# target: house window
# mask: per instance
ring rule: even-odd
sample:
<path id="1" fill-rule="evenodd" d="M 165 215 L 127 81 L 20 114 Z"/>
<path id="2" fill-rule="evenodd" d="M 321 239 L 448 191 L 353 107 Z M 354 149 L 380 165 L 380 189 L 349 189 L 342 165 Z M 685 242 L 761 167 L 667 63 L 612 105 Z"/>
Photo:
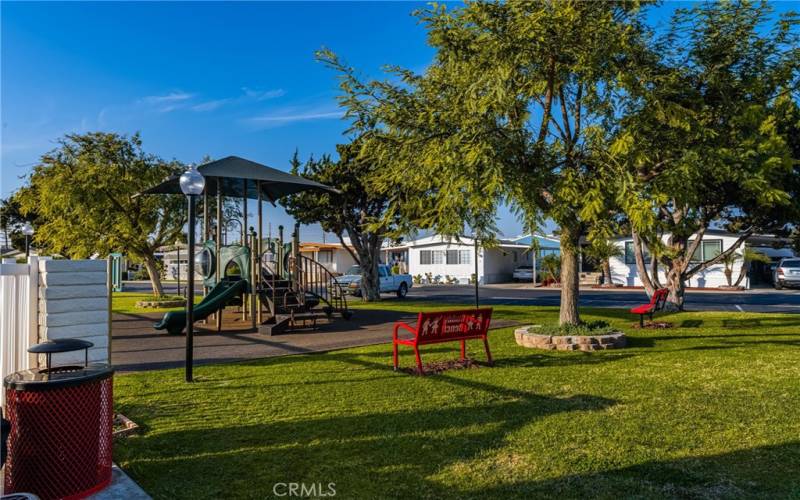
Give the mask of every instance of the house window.
<path id="1" fill-rule="evenodd" d="M 446 263 L 449 265 L 455 265 L 459 264 L 459 251 L 457 250 L 447 250 L 446 255 Z"/>
<path id="2" fill-rule="evenodd" d="M 432 264 L 432 251 L 428 250 L 424 250 L 420 251 L 420 264 L 423 265 L 428 265 Z"/>
<path id="3" fill-rule="evenodd" d="M 714 240 L 703 240 L 694 253 L 691 259 L 691 263 L 701 263 L 712 259 L 719 255 L 722 251 L 722 239 L 716 239 Z M 688 244 L 690 247 L 693 243 L 693 240 L 689 240 Z"/>
<path id="4" fill-rule="evenodd" d="M 625 241 L 625 263 L 629 265 L 636 265 L 634 246 L 633 241 Z M 650 257 L 648 249 L 643 244 L 643 257 L 645 262 L 650 262 Z"/>
<path id="5" fill-rule="evenodd" d="M 333 252 L 330 250 L 320 250 L 317 254 L 317 260 L 319 263 L 326 264 L 333 262 Z"/>
<path id="6" fill-rule="evenodd" d="M 438 250 L 420 250 L 420 265 L 445 264 L 445 254 L 446 252 Z"/>
<path id="7" fill-rule="evenodd" d="M 471 250 L 447 250 L 445 256 L 446 254 L 446 264 L 451 265 L 463 265 L 471 263 Z"/>

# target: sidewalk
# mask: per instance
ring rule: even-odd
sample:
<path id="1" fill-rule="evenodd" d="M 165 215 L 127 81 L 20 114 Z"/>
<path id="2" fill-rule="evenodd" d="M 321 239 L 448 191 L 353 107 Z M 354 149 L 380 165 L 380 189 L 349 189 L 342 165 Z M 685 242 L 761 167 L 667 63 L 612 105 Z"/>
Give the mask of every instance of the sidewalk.
<path id="1" fill-rule="evenodd" d="M 392 311 L 365 309 L 356 309 L 351 320 L 344 320 L 337 316 L 329 323 L 321 322 L 316 330 L 307 329 L 273 336 L 268 336 L 249 330 L 249 325 L 237 320 L 233 314 L 227 314 L 222 333 L 217 333 L 211 325 L 206 326 L 199 322 L 194 337 L 194 360 L 196 365 L 221 362 L 228 362 L 294 354 L 305 354 L 375 344 L 391 342 L 394 321 L 414 322 L 416 315 Z M 183 366 L 185 358 L 185 337 L 181 335 L 171 335 L 154 329 L 153 324 L 163 315 L 152 313 L 135 314 L 114 314 L 112 328 L 112 363 L 118 372 L 174 368 Z M 506 320 L 492 320 L 492 329 L 516 326 L 517 322 Z M 391 357 L 391 349 L 387 347 L 387 364 Z"/>

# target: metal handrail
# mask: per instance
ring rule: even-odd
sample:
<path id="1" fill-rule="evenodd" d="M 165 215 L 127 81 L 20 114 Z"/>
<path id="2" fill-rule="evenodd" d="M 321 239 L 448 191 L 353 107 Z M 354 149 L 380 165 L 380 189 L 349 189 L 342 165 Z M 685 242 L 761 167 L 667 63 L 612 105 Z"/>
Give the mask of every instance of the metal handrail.
<path id="1" fill-rule="evenodd" d="M 297 286 L 303 301 L 305 301 L 305 294 L 308 293 L 326 304 L 334 311 L 347 314 L 348 308 L 345 293 L 335 276 L 326 268 L 317 262 L 301 254 L 296 262 L 293 256 L 289 256 L 287 269 L 294 270 L 294 276 L 290 276 L 290 280 Z"/>

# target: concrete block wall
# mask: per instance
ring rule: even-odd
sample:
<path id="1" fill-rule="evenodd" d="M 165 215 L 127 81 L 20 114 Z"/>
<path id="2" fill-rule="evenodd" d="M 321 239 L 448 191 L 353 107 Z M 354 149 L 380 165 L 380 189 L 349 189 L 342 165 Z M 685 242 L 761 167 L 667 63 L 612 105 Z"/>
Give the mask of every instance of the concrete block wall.
<path id="1" fill-rule="evenodd" d="M 39 262 L 39 341 L 64 338 L 76 338 L 92 342 L 94 346 L 89 352 L 89 361 L 108 363 L 109 319 L 109 307 L 107 277 L 107 262 L 103 260 L 48 260 Z M 52 361 L 54 365 L 83 362 L 83 351 L 54 355 Z"/>

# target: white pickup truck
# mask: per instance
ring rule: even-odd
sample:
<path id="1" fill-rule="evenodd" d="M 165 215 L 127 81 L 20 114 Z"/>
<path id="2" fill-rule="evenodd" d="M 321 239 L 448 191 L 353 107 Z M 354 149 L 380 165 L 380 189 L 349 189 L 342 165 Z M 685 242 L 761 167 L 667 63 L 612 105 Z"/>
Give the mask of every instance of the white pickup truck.
<path id="1" fill-rule="evenodd" d="M 380 293 L 396 293 L 399 299 L 405 297 L 412 285 L 412 279 L 410 274 L 392 274 L 390 266 L 380 264 L 378 269 L 380 280 Z M 361 277 L 361 271 L 360 266 L 354 265 L 342 276 L 336 278 L 339 284 L 349 293 L 355 296 L 361 296 L 361 291 L 360 285 Z"/>

